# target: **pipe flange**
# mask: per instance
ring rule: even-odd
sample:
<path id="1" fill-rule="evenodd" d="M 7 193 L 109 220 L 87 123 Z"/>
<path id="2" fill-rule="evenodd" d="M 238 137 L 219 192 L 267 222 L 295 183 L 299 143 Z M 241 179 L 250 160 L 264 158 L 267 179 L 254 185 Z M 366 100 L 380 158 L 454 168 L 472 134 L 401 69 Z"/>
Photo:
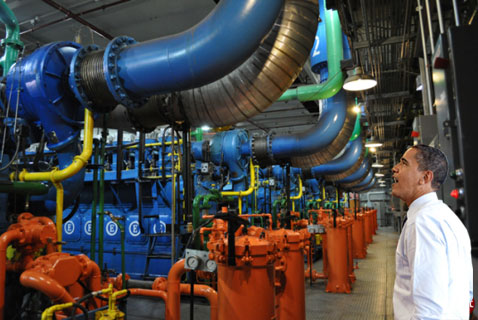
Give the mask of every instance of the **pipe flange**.
<path id="1" fill-rule="evenodd" d="M 272 155 L 272 142 L 271 135 L 264 136 L 253 136 L 251 140 L 252 160 L 263 168 L 274 164 L 275 162 Z"/>
<path id="2" fill-rule="evenodd" d="M 123 48 L 133 44 L 138 43 L 133 38 L 125 36 L 115 37 L 107 46 L 103 58 L 103 71 L 105 76 L 105 80 L 110 92 L 116 101 L 128 108 L 136 108 L 144 104 L 147 101 L 137 101 L 132 99 L 128 94 L 121 82 L 118 74 L 119 70 L 117 64 L 117 57 Z"/>
<path id="3" fill-rule="evenodd" d="M 84 107 L 93 112 L 93 103 L 88 97 L 81 83 L 82 78 L 81 77 L 80 67 L 83 60 L 88 53 L 99 50 L 99 47 L 96 45 L 89 45 L 85 48 L 81 48 L 74 54 L 72 59 L 70 63 L 69 84 L 70 88 L 73 92 L 75 97 L 80 103 Z"/>

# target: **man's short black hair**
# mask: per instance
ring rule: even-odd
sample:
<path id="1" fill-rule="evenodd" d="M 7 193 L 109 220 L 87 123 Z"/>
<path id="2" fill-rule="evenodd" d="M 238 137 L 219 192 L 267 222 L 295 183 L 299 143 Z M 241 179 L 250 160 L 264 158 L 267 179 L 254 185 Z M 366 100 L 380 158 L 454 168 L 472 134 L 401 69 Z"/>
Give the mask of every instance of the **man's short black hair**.
<path id="1" fill-rule="evenodd" d="M 417 161 L 418 165 L 418 169 L 421 171 L 425 171 L 429 170 L 433 172 L 434 177 L 432 183 L 432 187 L 434 190 L 438 190 L 441 184 L 445 181 L 448 174 L 448 162 L 445 154 L 440 150 L 436 148 L 423 144 L 419 144 L 412 147 L 418 150 L 415 157 Z"/>

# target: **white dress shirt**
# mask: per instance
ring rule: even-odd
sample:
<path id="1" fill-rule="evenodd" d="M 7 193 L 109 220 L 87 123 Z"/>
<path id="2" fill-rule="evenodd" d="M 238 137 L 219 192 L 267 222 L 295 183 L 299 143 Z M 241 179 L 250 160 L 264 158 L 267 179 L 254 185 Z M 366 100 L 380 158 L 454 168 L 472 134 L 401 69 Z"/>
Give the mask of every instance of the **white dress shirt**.
<path id="1" fill-rule="evenodd" d="M 396 252 L 396 276 L 394 288 L 393 302 L 395 319 L 400 320 L 418 319 L 422 320 L 441 319 L 451 320 L 460 319 L 469 319 L 469 304 L 473 295 L 473 276 L 470 239 L 467 231 L 463 224 L 455 214 L 448 206 L 438 199 L 436 193 L 432 192 L 424 195 L 412 202 L 407 213 L 407 220 L 400 236 Z"/>

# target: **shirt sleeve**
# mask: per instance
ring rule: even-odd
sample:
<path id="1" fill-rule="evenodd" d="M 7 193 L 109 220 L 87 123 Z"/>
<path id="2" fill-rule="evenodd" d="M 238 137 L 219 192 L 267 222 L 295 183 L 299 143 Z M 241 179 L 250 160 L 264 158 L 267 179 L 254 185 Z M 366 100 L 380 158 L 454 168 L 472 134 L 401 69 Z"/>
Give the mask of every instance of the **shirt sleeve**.
<path id="1" fill-rule="evenodd" d="M 447 254 L 446 245 L 443 234 L 438 225 L 428 221 L 424 223 L 418 218 L 414 224 L 410 226 L 409 235 L 407 238 L 407 254 L 410 265 L 411 279 L 411 291 L 414 304 L 414 308 L 411 319 L 415 320 L 434 319 L 441 319 L 448 300 L 448 285 L 449 279 Z"/>

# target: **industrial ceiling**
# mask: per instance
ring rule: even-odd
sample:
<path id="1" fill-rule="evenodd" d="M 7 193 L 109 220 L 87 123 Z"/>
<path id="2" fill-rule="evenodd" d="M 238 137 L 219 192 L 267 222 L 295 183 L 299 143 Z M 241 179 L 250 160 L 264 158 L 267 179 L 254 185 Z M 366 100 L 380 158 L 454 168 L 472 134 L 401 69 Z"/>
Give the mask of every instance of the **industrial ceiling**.
<path id="1" fill-rule="evenodd" d="M 357 94 L 357 101 L 364 106 L 366 133 L 385 143 L 377 152 L 375 157 L 386 166 L 382 169 L 385 173 L 390 171 L 394 161 L 412 141 L 410 137 L 413 118 L 423 111 L 421 93 L 416 91 L 416 78 L 420 74 L 418 59 L 422 54 L 416 0 L 399 1 L 393 0 L 345 0 L 341 1 L 327 1 L 327 6 L 338 10 L 344 32 L 347 36 L 352 50 L 352 59 L 355 65 L 361 65 L 366 73 L 373 76 L 378 82 L 377 88 Z M 83 1 L 67 0 L 14 0 L 6 2 L 15 14 L 20 24 L 22 41 L 26 44 L 25 54 L 48 42 L 71 40 L 86 45 L 93 43 L 103 47 L 114 37 L 127 34 L 140 42 L 177 33 L 187 29 L 202 20 L 215 7 L 217 0 L 87 0 Z M 265 112 L 235 126 L 255 132 L 293 132 L 302 131 L 314 124 L 319 114 L 318 103 L 282 102 L 274 104 Z M 317 78 L 307 65 L 295 84 L 316 83 Z M 451 19 L 451 6 L 443 5 L 445 19 Z M 437 32 L 436 16 L 432 14 L 432 32 Z M 435 6 L 431 4 L 431 11 L 435 13 Z"/>

